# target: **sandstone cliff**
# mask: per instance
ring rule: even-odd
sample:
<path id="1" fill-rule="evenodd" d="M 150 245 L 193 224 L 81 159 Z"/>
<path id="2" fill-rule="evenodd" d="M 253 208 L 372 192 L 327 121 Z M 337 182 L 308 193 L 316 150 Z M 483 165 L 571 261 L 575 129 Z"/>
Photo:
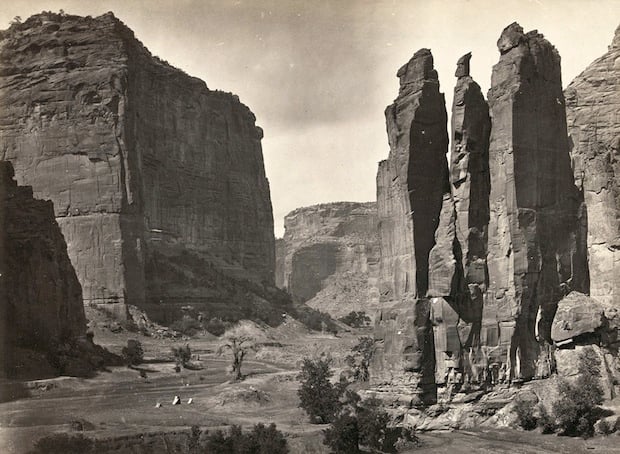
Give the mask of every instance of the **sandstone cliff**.
<path id="1" fill-rule="evenodd" d="M 342 317 L 352 311 L 364 311 L 372 316 L 378 304 L 378 292 L 376 285 L 378 270 L 379 248 L 377 230 L 376 203 L 337 202 L 296 209 L 285 217 L 285 234 L 283 239 L 276 241 L 276 281 L 279 288 L 287 289 L 296 300 L 305 303 L 314 308 L 328 313 L 335 317 Z"/>
<path id="2" fill-rule="evenodd" d="M 620 307 L 620 125 L 618 118 L 620 106 L 620 30 L 619 26 L 608 52 L 596 60 L 568 86 L 565 92 L 567 121 L 575 181 L 585 200 L 587 211 L 581 212 L 581 221 L 587 228 L 587 242 L 590 271 L 590 294 L 598 300 Z"/>
<path id="3" fill-rule="evenodd" d="M 377 185 L 381 246 L 382 309 L 376 327 L 377 352 L 373 364 L 374 389 L 385 397 L 407 405 L 434 402 L 434 384 L 455 385 L 548 376 L 551 372 L 552 323 L 560 300 L 571 291 L 589 292 L 584 199 L 573 183 L 560 71 L 560 58 L 555 48 L 536 31 L 525 33 L 516 22 L 505 29 L 498 40 L 500 60 L 494 67 L 488 107 L 478 85 L 469 76 L 469 53 L 458 61 L 452 125 L 452 160 L 449 180 L 445 168 L 445 111 L 428 50 L 419 51 L 399 73 L 402 82 L 399 98 L 386 111 L 390 156 L 380 164 Z M 418 119 L 418 112 L 436 112 Z"/>
<path id="4" fill-rule="evenodd" d="M 73 340 L 85 335 L 86 323 L 82 301 L 82 290 L 67 254 L 67 247 L 59 227 L 54 218 L 54 210 L 51 202 L 34 199 L 31 187 L 17 186 L 13 178 L 15 173 L 10 163 L 0 160 L 0 356 L 2 360 L 0 375 L 19 376 L 29 371 L 24 370 L 26 359 L 17 349 L 25 349 L 41 353 L 48 353 L 61 343 Z"/>
<path id="5" fill-rule="evenodd" d="M 56 217 L 67 242 L 69 254 L 83 288 L 85 304 L 101 305 L 123 317 L 127 302 L 146 308 L 156 320 L 177 318 L 181 306 L 191 304 L 212 315 L 225 308 L 233 318 L 237 304 L 250 312 L 254 302 L 265 305 L 262 285 L 273 286 L 275 265 L 273 227 L 269 187 L 264 170 L 261 143 L 262 134 L 251 111 L 232 94 L 209 90 L 205 83 L 174 68 L 150 54 L 127 27 L 110 13 L 96 18 L 43 13 L 13 26 L 0 34 L 0 157 L 13 161 L 18 182 L 31 185 L 37 198 L 53 200 Z"/>
<path id="6" fill-rule="evenodd" d="M 377 345 L 372 376 L 376 386 L 388 385 L 390 389 L 404 390 L 409 394 L 412 387 L 417 388 L 419 395 L 409 398 L 414 401 L 434 399 L 434 359 L 433 334 L 430 318 L 430 301 L 425 298 L 429 285 L 429 254 L 435 242 L 435 232 L 439 224 L 444 197 L 450 193 L 446 156 L 448 144 L 447 119 L 444 95 L 440 93 L 438 77 L 433 65 L 433 57 L 428 49 L 422 49 L 414 54 L 411 60 L 399 70 L 400 88 L 398 98 L 385 110 L 390 150 L 388 159 L 380 163 L 377 178 L 377 202 L 381 251 L 380 300 L 393 303 L 384 307 L 378 317 L 375 335 Z"/>
<path id="7" fill-rule="evenodd" d="M 491 178 L 488 256 L 489 289 L 485 299 L 481 337 L 487 346 L 499 346 L 492 356 L 501 358 L 505 356 L 509 377 L 530 378 L 537 373 L 537 362 L 545 341 L 551 342 L 550 329 L 559 299 L 572 290 L 588 292 L 587 261 L 585 247 L 577 216 L 582 203 L 573 182 L 568 147 L 564 101 L 561 81 L 560 58 L 555 48 L 536 31 L 525 34 L 520 26 L 514 22 L 504 30 L 498 42 L 501 58 L 493 68 L 492 85 L 488 95 L 492 121 L 489 156 Z"/>

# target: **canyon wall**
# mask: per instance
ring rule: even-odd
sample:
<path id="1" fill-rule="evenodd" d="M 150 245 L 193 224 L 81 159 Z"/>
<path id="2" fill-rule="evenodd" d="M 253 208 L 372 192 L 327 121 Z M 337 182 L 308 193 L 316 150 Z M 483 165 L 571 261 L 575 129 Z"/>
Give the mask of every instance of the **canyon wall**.
<path id="1" fill-rule="evenodd" d="M 377 286 L 379 250 L 376 207 L 376 203 L 337 202 L 295 209 L 285 217 L 285 236 L 276 243 L 277 264 L 276 269 L 276 282 L 279 287 L 288 290 L 295 299 L 319 310 L 330 313 L 333 317 L 342 317 L 352 311 L 364 311 L 372 316 L 379 300 Z"/>
<path id="2" fill-rule="evenodd" d="M 620 27 L 618 27 L 608 51 L 585 69 L 565 90 L 567 120 L 572 161 L 575 181 L 585 200 L 587 211 L 581 213 L 580 220 L 587 228 L 587 242 L 590 270 L 590 294 L 601 302 L 620 307 L 620 123 L 618 115 L 620 108 Z"/>
<path id="3" fill-rule="evenodd" d="M 17 353 L 17 349 L 25 349 L 46 353 L 57 345 L 85 335 L 86 327 L 81 288 L 67 253 L 67 247 L 60 229 L 54 218 L 52 202 L 34 199 L 32 188 L 16 185 L 12 164 L 0 160 L 0 350 L 1 366 L 0 375 L 21 376 L 20 364 L 26 360 Z"/>
<path id="4" fill-rule="evenodd" d="M 183 305 L 192 304 L 215 316 L 216 308 L 247 303 L 263 290 L 251 288 L 273 285 L 275 266 L 273 224 L 268 181 L 265 176 L 261 145 L 262 134 L 251 111 L 232 94 L 211 90 L 203 83 L 150 54 L 127 27 L 110 13 L 96 18 L 43 13 L 14 26 L 0 35 L 0 157 L 13 162 L 18 182 L 32 186 L 36 197 L 53 200 L 56 217 L 67 242 L 69 254 L 83 288 L 85 303 L 99 305 L 123 318 L 127 303 L 143 306 L 158 320 L 175 318 Z M 242 294 L 249 291 L 254 296 L 243 299 Z"/>

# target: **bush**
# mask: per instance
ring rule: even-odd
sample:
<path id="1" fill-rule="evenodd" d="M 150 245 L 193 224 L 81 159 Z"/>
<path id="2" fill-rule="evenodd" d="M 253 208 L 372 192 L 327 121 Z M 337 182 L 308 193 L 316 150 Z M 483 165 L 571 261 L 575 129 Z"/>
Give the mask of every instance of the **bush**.
<path id="1" fill-rule="evenodd" d="M 74 435 L 60 433 L 47 436 L 40 439 L 35 443 L 33 450 L 30 451 L 30 454 L 58 454 L 79 453 L 81 454 L 90 452 L 93 448 L 93 441 L 80 434 Z"/>
<path id="2" fill-rule="evenodd" d="M 369 370 L 370 362 L 375 349 L 374 338 L 367 336 L 359 338 L 357 344 L 352 349 L 352 354 L 346 357 L 345 361 L 351 370 L 354 381 L 360 381 L 364 382 L 370 379 Z"/>
<path id="3" fill-rule="evenodd" d="M 594 424 L 599 417 L 600 411 L 598 407 L 603 401 L 603 390 L 599 382 L 600 370 L 600 360 L 594 350 L 590 346 L 580 354 L 578 370 L 579 375 L 574 385 L 564 381 L 560 382 L 558 390 L 560 397 L 552 406 L 559 430 L 563 435 L 588 437 L 594 434 Z"/>
<path id="4" fill-rule="evenodd" d="M 541 404 L 539 407 L 539 418 L 537 422 L 538 426 L 540 427 L 543 434 L 549 434 L 555 432 L 556 428 L 555 422 L 553 418 L 549 414 L 545 406 Z"/>
<path id="5" fill-rule="evenodd" d="M 338 332 L 337 326 L 329 315 L 320 311 L 313 309 L 306 305 L 303 309 L 298 311 L 298 320 L 310 329 L 317 331 L 326 331 L 335 334 Z"/>
<path id="6" fill-rule="evenodd" d="M 330 427 L 324 431 L 324 444 L 328 445 L 336 453 L 358 453 L 360 445 L 374 452 L 393 453 L 397 452 L 396 446 L 400 441 L 407 442 L 418 442 L 417 438 L 411 430 L 405 430 L 401 427 L 389 427 L 390 416 L 381 409 L 380 402 L 376 399 L 369 399 L 363 402 L 355 392 L 347 392 L 347 401 L 343 407 L 343 411 L 335 418 Z"/>
<path id="7" fill-rule="evenodd" d="M 519 426 L 526 430 L 531 430 L 535 429 L 538 425 L 538 419 L 535 415 L 535 405 L 530 401 L 522 399 L 517 399 L 514 408 Z"/>
<path id="8" fill-rule="evenodd" d="M 137 365 L 141 364 L 144 359 L 144 353 L 143 348 L 141 344 L 138 340 L 130 339 L 127 342 L 127 346 L 122 348 L 122 355 L 124 359 L 128 366 Z"/>
<path id="9" fill-rule="evenodd" d="M 324 435 L 323 443 L 331 448 L 332 452 L 336 454 L 350 454 L 359 453 L 359 437 L 360 433 L 357 418 L 348 414 L 344 414 L 337 417 L 330 426 L 329 428 L 323 431 Z"/>
<path id="10" fill-rule="evenodd" d="M 360 328 L 369 325 L 371 321 L 370 317 L 363 311 L 352 311 L 344 317 L 338 319 L 345 324 L 354 328 Z"/>
<path id="11" fill-rule="evenodd" d="M 186 367 L 191 359 L 191 349 L 188 343 L 184 346 L 178 347 L 172 347 L 171 351 L 176 362 L 177 366 Z"/>
<path id="12" fill-rule="evenodd" d="M 240 426 L 232 426 L 228 435 L 219 430 L 208 436 L 205 445 L 206 452 L 226 454 L 260 454 L 264 453 L 275 454 L 285 454 L 289 452 L 287 442 L 281 431 L 277 430 L 276 425 L 272 423 L 267 427 L 260 423 L 253 427 L 252 431 L 244 434 Z"/>
<path id="13" fill-rule="evenodd" d="M 207 321 L 205 325 L 205 329 L 210 333 L 216 336 L 220 336 L 224 334 L 227 328 L 227 326 L 221 319 L 217 318 L 213 318 Z"/>
<path id="14" fill-rule="evenodd" d="M 330 380 L 333 374 L 330 358 L 321 358 L 314 360 L 306 358 L 303 361 L 301 372 L 297 378 L 301 381 L 301 386 L 298 391 L 298 395 L 300 399 L 299 407 L 303 409 L 310 417 L 312 422 L 325 423 L 332 422 L 342 407 L 340 399 L 344 392 L 344 388 L 341 384 L 333 385 Z"/>
<path id="15" fill-rule="evenodd" d="M 199 321 L 188 315 L 184 315 L 181 319 L 174 321 L 170 326 L 170 328 L 183 334 L 189 336 L 193 336 L 198 332 L 202 330 L 202 326 Z"/>

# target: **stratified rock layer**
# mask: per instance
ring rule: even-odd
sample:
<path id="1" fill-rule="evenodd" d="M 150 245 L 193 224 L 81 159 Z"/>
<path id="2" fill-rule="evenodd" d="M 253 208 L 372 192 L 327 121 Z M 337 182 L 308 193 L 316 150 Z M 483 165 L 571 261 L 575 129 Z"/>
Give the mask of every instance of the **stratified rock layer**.
<path id="1" fill-rule="evenodd" d="M 620 308 L 620 121 L 617 116 L 620 109 L 620 30 L 619 26 L 608 52 L 593 62 L 585 71 L 572 81 L 565 91 L 567 120 L 575 182 L 583 194 L 587 209 L 581 216 L 583 224 L 587 226 L 587 238 L 590 272 L 590 295 L 603 302 L 612 303 Z"/>
<path id="2" fill-rule="evenodd" d="M 261 147 L 262 130 L 255 125 L 255 116 L 232 94 L 209 90 L 206 85 L 152 56 L 120 21 L 110 13 L 97 18 L 40 14 L 2 33 L 0 44 L 0 156 L 13 162 L 18 182 L 32 185 L 36 197 L 52 200 L 87 303 L 103 304 L 122 315 L 126 312 L 126 302 L 148 308 L 156 319 L 166 318 L 170 308 L 194 303 L 209 312 L 214 304 L 234 305 L 248 287 L 236 288 L 235 281 L 273 284 L 275 267 L 273 225 L 269 188 L 264 169 Z M 227 291 L 221 292 L 220 282 L 226 281 Z"/>
<path id="3" fill-rule="evenodd" d="M 444 195 L 449 193 L 448 171 L 446 157 L 448 142 L 445 100 L 439 89 L 439 83 L 429 49 L 422 49 L 414 54 L 411 60 L 397 72 L 400 82 L 399 97 L 385 110 L 390 151 L 388 159 L 380 163 L 377 178 L 377 198 L 381 247 L 381 269 L 380 284 L 381 300 L 389 302 L 378 316 L 375 336 L 377 347 L 371 375 L 376 387 L 387 394 L 417 387 L 419 395 L 411 399 L 414 403 L 433 401 L 435 397 L 434 385 L 433 334 L 430 319 L 430 301 L 425 299 L 429 284 L 429 254 L 435 242 L 435 232 L 439 224 Z"/>
<path id="4" fill-rule="evenodd" d="M 510 378 L 528 378 L 534 375 L 542 341 L 550 342 L 550 327 L 559 299 L 570 290 L 587 291 L 587 262 L 577 216 L 581 201 L 573 182 L 568 149 L 564 101 L 561 82 L 560 58 L 555 48 L 536 31 L 525 34 L 520 26 L 514 22 L 504 30 L 498 42 L 501 58 L 493 68 L 492 85 L 488 95 L 492 121 L 489 156 L 491 180 L 488 255 L 489 290 L 486 295 L 483 314 L 481 342 L 490 347 L 498 346 L 492 356 L 506 362 Z"/>
<path id="5" fill-rule="evenodd" d="M 32 188 L 17 185 L 13 178 L 14 172 L 10 162 L 0 161 L 0 354 L 1 360 L 0 375 L 17 376 L 23 372 L 17 369 L 22 358 L 18 358 L 16 352 L 17 347 L 42 352 L 47 352 L 61 342 L 66 342 L 84 335 L 86 327 L 81 288 L 68 256 L 66 244 L 59 227 L 54 218 L 54 210 L 51 202 L 34 199 Z"/>
<path id="6" fill-rule="evenodd" d="M 379 249 L 376 207 L 376 203 L 337 202 L 296 209 L 285 217 L 285 236 L 276 243 L 277 264 L 276 269 L 276 282 L 279 287 L 288 290 L 295 299 L 319 310 L 330 313 L 333 317 L 342 317 L 352 311 L 364 311 L 372 316 L 379 300 L 376 284 L 378 273 Z"/>

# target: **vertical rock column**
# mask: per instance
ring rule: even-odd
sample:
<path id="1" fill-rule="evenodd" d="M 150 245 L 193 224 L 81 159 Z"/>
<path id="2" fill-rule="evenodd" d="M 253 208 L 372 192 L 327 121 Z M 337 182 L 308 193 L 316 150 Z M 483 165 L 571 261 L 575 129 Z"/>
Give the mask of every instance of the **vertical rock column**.
<path id="1" fill-rule="evenodd" d="M 583 194 L 587 208 L 587 217 L 585 210 L 581 213 L 582 224 L 587 228 L 587 248 L 589 252 L 590 282 L 590 292 L 592 296 L 604 303 L 620 306 L 620 117 L 620 27 L 618 27 L 608 52 L 596 60 L 565 89 L 567 120 L 575 182 Z"/>
<path id="2" fill-rule="evenodd" d="M 430 301 L 425 298 L 429 283 L 429 253 L 434 244 L 444 194 L 449 192 L 448 174 L 446 156 L 448 142 L 445 97 L 440 93 L 437 73 L 434 69 L 431 51 L 422 48 L 396 73 L 400 80 L 399 97 L 385 110 L 390 151 L 388 159 L 380 163 L 377 178 L 377 192 L 381 254 L 380 292 L 384 307 L 378 318 L 376 327 L 377 353 L 374 360 L 372 377 L 377 389 L 401 396 L 406 395 L 410 404 L 433 401 L 435 397 L 433 336 L 430 321 Z"/>
<path id="3" fill-rule="evenodd" d="M 464 358 L 461 354 L 464 348 L 479 347 L 484 294 L 487 287 L 486 254 L 490 183 L 488 150 L 491 125 L 487 104 L 479 86 L 469 74 L 470 52 L 459 59 L 455 75 L 458 79 L 455 89 L 452 110 L 452 147 L 450 172 L 451 194 L 445 194 L 439 226 L 436 232 L 436 244 L 430 253 L 430 287 L 427 295 L 432 298 L 432 313 L 434 328 L 437 383 L 443 383 L 450 368 L 462 368 Z"/>
<path id="4" fill-rule="evenodd" d="M 493 68 L 492 85 L 488 96 L 492 122 L 489 156 L 491 180 L 488 255 L 489 289 L 486 295 L 483 317 L 483 341 L 488 345 L 499 344 L 499 351 L 506 359 L 510 378 L 528 378 L 535 375 L 541 340 L 550 340 L 550 324 L 558 302 L 564 292 L 583 285 L 583 262 L 585 258 L 578 250 L 576 226 L 579 196 L 573 182 L 569 159 L 564 102 L 561 85 L 560 58 L 555 48 L 536 31 L 525 34 L 519 24 L 513 23 L 504 30 L 498 42 L 501 58 Z"/>

